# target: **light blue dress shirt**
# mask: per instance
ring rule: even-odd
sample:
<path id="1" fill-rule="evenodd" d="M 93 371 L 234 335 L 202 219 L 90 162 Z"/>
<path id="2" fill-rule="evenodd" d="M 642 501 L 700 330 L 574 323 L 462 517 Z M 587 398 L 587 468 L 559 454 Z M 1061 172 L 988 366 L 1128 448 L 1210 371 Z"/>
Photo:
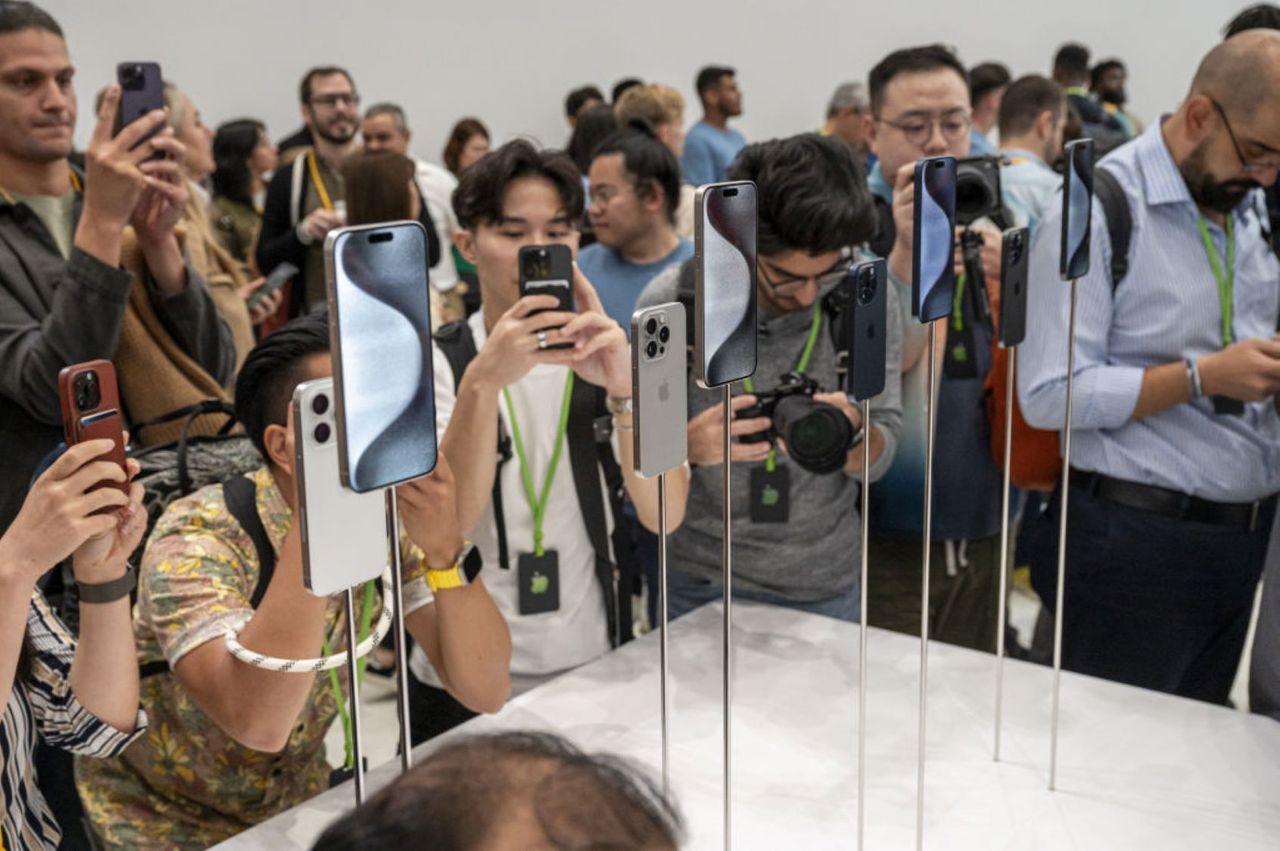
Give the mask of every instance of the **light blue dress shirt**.
<path id="1" fill-rule="evenodd" d="M 997 149 L 987 136 L 976 127 L 971 127 L 971 134 L 970 157 L 980 157 L 993 155 L 997 153 Z"/>
<path id="2" fill-rule="evenodd" d="M 1126 480 L 1163 487 L 1215 501 L 1246 502 L 1280 491 L 1280 420 L 1271 401 L 1247 405 L 1242 416 L 1216 415 L 1210 399 L 1197 399 L 1136 421 L 1130 419 L 1138 400 L 1145 369 L 1219 351 L 1223 345 L 1219 293 L 1198 228 L 1199 212 L 1163 139 L 1158 122 L 1142 135 L 1109 155 L 1101 165 L 1114 174 L 1130 199 L 1133 223 L 1128 272 L 1113 293 L 1110 271 L 1111 245 L 1100 201 L 1093 202 L 1090 273 L 1079 280 L 1073 421 L 1073 466 Z M 1030 257 L 1027 338 L 1021 349 L 1018 390 L 1024 416 L 1032 426 L 1049 429 L 1061 428 L 1065 409 L 1069 284 L 1059 279 L 1061 208 L 1054 204 L 1042 220 Z M 1264 238 L 1249 198 L 1233 212 L 1236 243 L 1233 335 L 1236 340 L 1273 337 L 1280 312 L 1280 265 Z M 1226 257 L 1225 230 L 1210 222 L 1209 229 L 1220 257 Z"/>
<path id="3" fill-rule="evenodd" d="M 1030 152 L 1022 149 L 1010 148 L 1001 151 L 1001 191 L 1004 205 L 1011 216 L 1011 227 L 1029 227 L 1033 238 L 1039 222 L 1052 204 L 1061 204 L 1060 191 L 1064 178 L 1047 165 L 1041 158 Z"/>
<path id="4" fill-rule="evenodd" d="M 701 120 L 687 132 L 681 163 L 683 182 L 696 186 L 725 181 L 728 167 L 747 142 L 740 132 L 732 128 L 722 130 Z"/>

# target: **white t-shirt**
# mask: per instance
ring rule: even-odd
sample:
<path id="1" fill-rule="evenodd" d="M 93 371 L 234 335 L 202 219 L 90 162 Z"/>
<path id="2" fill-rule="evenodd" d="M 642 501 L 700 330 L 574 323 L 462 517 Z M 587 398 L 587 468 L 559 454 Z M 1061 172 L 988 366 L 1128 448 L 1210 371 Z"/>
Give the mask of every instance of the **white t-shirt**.
<path id="1" fill-rule="evenodd" d="M 511 670 L 516 692 L 551 674 L 577 667 L 600 656 L 610 648 L 603 592 L 595 573 L 595 557 L 578 501 L 566 442 L 549 494 L 544 523 L 543 549 L 558 552 L 560 607 L 554 612 L 523 616 L 518 613 L 517 556 L 533 551 L 533 517 L 523 485 L 519 460 L 513 448 L 511 460 L 502 466 L 502 495 L 510 563 L 507 570 L 499 563 L 496 525 L 491 498 L 476 528 L 465 534 L 477 545 L 484 561 L 481 575 L 490 594 L 509 624 L 513 648 Z M 541 364 L 508 388 L 517 416 L 536 492 L 540 493 L 553 451 L 568 368 Z M 457 392 L 448 360 L 437 345 L 433 350 L 438 435 L 443 436 L 453 412 Z M 420 681 L 439 687 L 440 683 L 422 648 L 414 646 L 410 669 Z M 468 320 L 478 350 L 486 340 L 482 311 Z M 505 402 L 500 397 L 498 407 L 505 434 L 513 435 Z M 612 517 L 606 512 L 612 533 Z"/>

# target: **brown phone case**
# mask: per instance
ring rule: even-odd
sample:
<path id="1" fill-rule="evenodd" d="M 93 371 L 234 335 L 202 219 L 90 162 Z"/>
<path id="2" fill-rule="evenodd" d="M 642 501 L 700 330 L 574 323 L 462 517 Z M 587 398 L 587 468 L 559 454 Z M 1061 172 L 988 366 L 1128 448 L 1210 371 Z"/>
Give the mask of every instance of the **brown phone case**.
<path id="1" fill-rule="evenodd" d="M 113 449 L 101 457 L 114 462 L 127 472 L 122 416 L 120 410 L 116 376 L 113 364 L 106 360 L 96 360 L 66 367 L 59 372 L 59 395 L 63 420 L 65 441 L 68 447 L 89 440 L 107 438 L 114 442 Z M 76 384 L 78 377 L 91 373 L 96 376 L 97 399 L 77 398 Z M 90 489 L 105 486 L 113 487 L 128 495 L 129 482 L 103 482 Z M 109 508 L 96 513 L 105 513 L 117 509 Z"/>

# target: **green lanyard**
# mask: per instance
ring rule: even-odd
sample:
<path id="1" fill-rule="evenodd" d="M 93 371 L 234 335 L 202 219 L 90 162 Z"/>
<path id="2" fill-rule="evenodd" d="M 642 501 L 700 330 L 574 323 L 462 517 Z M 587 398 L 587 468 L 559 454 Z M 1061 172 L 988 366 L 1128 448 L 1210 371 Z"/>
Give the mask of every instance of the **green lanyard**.
<path id="1" fill-rule="evenodd" d="M 336 669 L 328 669 L 328 675 L 330 686 L 343 727 L 344 733 L 345 757 L 344 768 L 351 769 L 354 765 L 352 722 L 350 718 L 347 703 L 342 694 Z M 371 624 L 374 594 L 374 582 L 367 582 L 365 586 L 358 641 L 362 641 L 368 636 Z M 352 685 L 353 692 L 357 690 L 362 679 L 367 661 L 367 656 L 357 660 L 357 683 Z M 322 652 L 324 656 L 332 655 L 327 633 L 322 640 Z M 347 648 L 352 653 L 355 648 Z"/>
<path id="2" fill-rule="evenodd" d="M 561 456 L 566 434 L 574 379 L 574 373 L 570 370 L 567 375 L 553 452 L 540 494 L 535 493 L 533 478 L 515 412 L 508 389 L 504 387 L 502 391 L 511 424 L 513 441 L 519 461 L 524 489 L 533 517 L 534 554 L 540 557 L 545 554 L 542 543 L 543 535 L 543 524 L 551 487 Z"/>
<path id="3" fill-rule="evenodd" d="M 816 344 L 821 323 L 821 300 L 814 303 L 812 318 L 807 340 L 794 371 L 802 373 L 806 370 Z M 771 448 L 766 460 L 766 471 L 773 472 L 776 468 L 776 447 Z M 749 376 L 741 382 L 747 393 L 755 393 L 754 384 Z"/>
<path id="4" fill-rule="evenodd" d="M 964 330 L 963 307 L 963 297 L 966 284 L 966 277 L 962 274 L 957 277 L 953 294 L 952 321 L 953 327 L 956 332 L 961 332 Z"/>
<path id="5" fill-rule="evenodd" d="M 1233 341 L 1233 301 L 1235 246 L 1232 217 L 1228 212 L 1224 226 L 1226 238 L 1225 274 L 1223 268 L 1223 262 L 1218 253 L 1204 217 L 1198 216 L 1198 224 L 1210 266 L 1216 280 L 1220 297 L 1223 347 L 1231 345 Z"/>

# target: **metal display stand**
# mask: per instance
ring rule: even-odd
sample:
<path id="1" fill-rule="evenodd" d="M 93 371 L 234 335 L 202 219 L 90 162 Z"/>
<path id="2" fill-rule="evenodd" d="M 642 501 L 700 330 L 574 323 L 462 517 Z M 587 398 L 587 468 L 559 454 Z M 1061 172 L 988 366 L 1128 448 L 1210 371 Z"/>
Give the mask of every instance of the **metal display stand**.
<path id="1" fill-rule="evenodd" d="M 396 696 L 397 714 L 400 731 L 400 759 L 403 772 L 408 772 L 412 763 L 412 741 L 409 710 L 408 687 L 407 633 L 406 633 L 402 583 L 403 573 L 400 548 L 400 528 L 396 490 L 393 486 L 386 491 L 388 541 L 391 555 L 394 620 L 396 679 L 397 692 Z"/>
<path id="2" fill-rule="evenodd" d="M 348 692 L 352 738 L 352 747 L 355 795 L 357 806 L 363 804 L 366 794 L 363 755 L 363 746 L 360 719 L 360 707 L 356 649 L 358 640 L 356 622 L 356 612 L 352 587 L 348 587 L 344 593 L 346 613 Z"/>
<path id="3" fill-rule="evenodd" d="M 871 404 L 869 400 L 862 400 L 863 458 L 860 517 L 861 527 L 860 589 L 859 668 L 858 753 L 858 791 L 857 826 L 858 848 L 864 848 L 865 827 L 866 721 L 867 700 L 868 626 L 869 522 L 870 488 L 870 452 Z"/>
<path id="4" fill-rule="evenodd" d="M 724 846 L 726 850 L 732 848 L 732 611 L 731 506 L 731 459 L 732 387 L 727 382 L 723 387 L 723 533 L 722 554 L 723 576 L 723 740 L 724 749 L 723 772 L 724 795 L 723 808 L 724 832 Z"/>
<path id="5" fill-rule="evenodd" d="M 926 752 L 927 667 L 928 663 L 929 610 L 931 555 L 933 471 L 936 416 L 937 370 L 937 321 L 931 321 L 928 327 L 926 421 L 927 419 L 924 489 L 921 624 L 918 745 L 916 848 L 923 849 L 924 803 Z"/>
<path id="6" fill-rule="evenodd" d="M 659 515 L 658 556 L 659 577 L 660 643 L 660 701 L 661 755 L 663 794 L 665 798 L 670 799 L 669 730 L 670 705 L 669 700 L 669 665 L 668 642 L 669 615 L 668 608 L 668 542 L 667 513 L 667 472 L 663 471 L 658 477 Z"/>
<path id="7" fill-rule="evenodd" d="M 1055 790 L 1056 782 L 1063 630 L 1064 599 L 1071 447 L 1071 428 L 1073 404 L 1074 351 L 1075 347 L 1078 283 L 1074 277 L 1070 283 L 1070 305 L 1068 335 L 1066 405 L 1063 433 L 1063 463 L 1060 496 L 1054 633 L 1052 709 L 1049 780 L 1049 790 Z"/>
<path id="8" fill-rule="evenodd" d="M 1007 625 L 1008 579 L 1010 567 L 1010 534 L 1011 462 L 1015 377 L 1018 346 L 1010 346 L 1008 350 L 1007 370 L 1005 394 L 1005 420 L 1001 523 L 1001 543 L 999 565 L 996 640 L 996 661 L 993 761 L 999 761 L 1001 745 L 1005 643 L 1005 634 Z"/>

